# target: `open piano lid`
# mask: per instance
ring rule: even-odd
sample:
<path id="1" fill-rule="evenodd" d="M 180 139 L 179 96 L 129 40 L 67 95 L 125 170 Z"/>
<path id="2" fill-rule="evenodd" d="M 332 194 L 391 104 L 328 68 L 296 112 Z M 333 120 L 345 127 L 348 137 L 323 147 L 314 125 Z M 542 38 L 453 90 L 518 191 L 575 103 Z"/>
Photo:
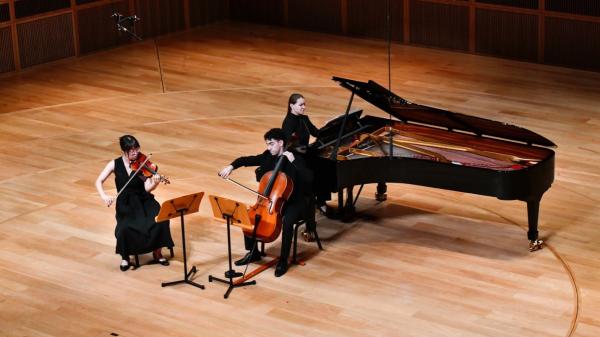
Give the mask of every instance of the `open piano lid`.
<path id="1" fill-rule="evenodd" d="M 360 97 L 400 120 L 404 122 L 413 122 L 441 127 L 453 130 L 458 130 L 470 132 L 480 136 L 488 136 L 531 144 L 552 147 L 556 146 L 553 142 L 542 136 L 529 130 L 520 127 L 491 120 L 411 103 L 388 90 L 374 81 L 363 82 L 337 77 L 333 77 L 341 86 L 353 92 Z"/>

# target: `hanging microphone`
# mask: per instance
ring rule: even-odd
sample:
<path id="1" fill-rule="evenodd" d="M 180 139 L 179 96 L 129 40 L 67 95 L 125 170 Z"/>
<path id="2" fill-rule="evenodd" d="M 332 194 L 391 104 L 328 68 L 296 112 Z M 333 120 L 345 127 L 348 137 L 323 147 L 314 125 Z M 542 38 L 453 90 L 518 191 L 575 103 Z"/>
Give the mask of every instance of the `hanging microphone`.
<path id="1" fill-rule="evenodd" d="M 142 40 L 135 32 L 135 22 L 140 21 L 140 18 L 136 16 L 138 15 L 124 16 L 115 10 L 111 16 L 114 20 L 116 25 L 117 31 L 121 32 L 125 32 L 138 40 Z"/>

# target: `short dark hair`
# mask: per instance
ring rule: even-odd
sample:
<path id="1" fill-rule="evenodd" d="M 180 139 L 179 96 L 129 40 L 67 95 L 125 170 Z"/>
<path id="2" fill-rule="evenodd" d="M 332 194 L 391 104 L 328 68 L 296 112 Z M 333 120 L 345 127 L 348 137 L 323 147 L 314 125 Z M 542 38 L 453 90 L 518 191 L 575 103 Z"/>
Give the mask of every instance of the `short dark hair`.
<path id="1" fill-rule="evenodd" d="M 290 105 L 292 104 L 296 104 L 298 100 L 298 99 L 303 98 L 304 100 L 304 96 L 302 94 L 296 93 L 292 93 L 294 94 L 291 94 L 288 100 L 287 112 L 290 113 L 291 113 L 291 109 Z"/>
<path id="2" fill-rule="evenodd" d="M 124 135 L 119 138 L 120 147 L 123 152 L 127 152 L 130 150 L 134 148 L 138 148 L 141 146 L 140 145 L 136 138 L 130 135 Z"/>
<path id="3" fill-rule="evenodd" d="M 286 143 L 284 131 L 280 128 L 272 128 L 264 134 L 264 138 L 265 140 L 269 140 L 271 139 L 279 141 L 280 140 L 284 142 L 284 144 Z"/>

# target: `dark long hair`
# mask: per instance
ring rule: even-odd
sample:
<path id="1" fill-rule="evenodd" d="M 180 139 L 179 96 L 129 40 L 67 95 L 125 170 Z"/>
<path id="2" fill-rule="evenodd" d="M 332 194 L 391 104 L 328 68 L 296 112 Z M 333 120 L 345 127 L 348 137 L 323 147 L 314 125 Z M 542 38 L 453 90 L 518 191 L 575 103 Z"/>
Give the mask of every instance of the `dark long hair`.
<path id="1" fill-rule="evenodd" d="M 303 98 L 304 100 L 304 96 L 298 93 L 295 93 L 291 94 L 288 100 L 287 111 L 287 113 L 291 113 L 291 109 L 290 104 L 297 104 L 295 103 L 299 100 L 297 99 Z"/>
<path id="2" fill-rule="evenodd" d="M 136 138 L 130 135 L 124 135 L 119 138 L 120 147 L 123 152 L 127 152 L 132 149 L 140 147 L 140 145 Z"/>

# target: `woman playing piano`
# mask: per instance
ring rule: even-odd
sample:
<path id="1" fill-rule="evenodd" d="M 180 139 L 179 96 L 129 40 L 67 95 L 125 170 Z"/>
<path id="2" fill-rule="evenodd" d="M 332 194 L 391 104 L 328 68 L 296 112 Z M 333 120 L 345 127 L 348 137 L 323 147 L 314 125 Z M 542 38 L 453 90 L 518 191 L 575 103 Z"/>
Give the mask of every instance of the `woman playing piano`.
<path id="1" fill-rule="evenodd" d="M 318 137 L 318 130 L 306 114 L 306 102 L 304 96 L 298 93 L 294 93 L 288 98 L 287 114 L 282 124 L 282 128 L 287 142 L 292 143 L 291 150 L 298 156 L 303 156 L 307 152 L 310 136 Z M 306 209 L 307 213 L 305 216 L 307 220 L 306 225 L 306 230 L 302 233 L 305 240 L 310 242 L 315 240 L 315 236 L 316 224 L 314 211 L 315 207 L 315 197 L 311 188 L 306 188 L 304 198 L 307 205 Z M 319 209 L 324 213 L 324 201 L 318 203 Z"/>

